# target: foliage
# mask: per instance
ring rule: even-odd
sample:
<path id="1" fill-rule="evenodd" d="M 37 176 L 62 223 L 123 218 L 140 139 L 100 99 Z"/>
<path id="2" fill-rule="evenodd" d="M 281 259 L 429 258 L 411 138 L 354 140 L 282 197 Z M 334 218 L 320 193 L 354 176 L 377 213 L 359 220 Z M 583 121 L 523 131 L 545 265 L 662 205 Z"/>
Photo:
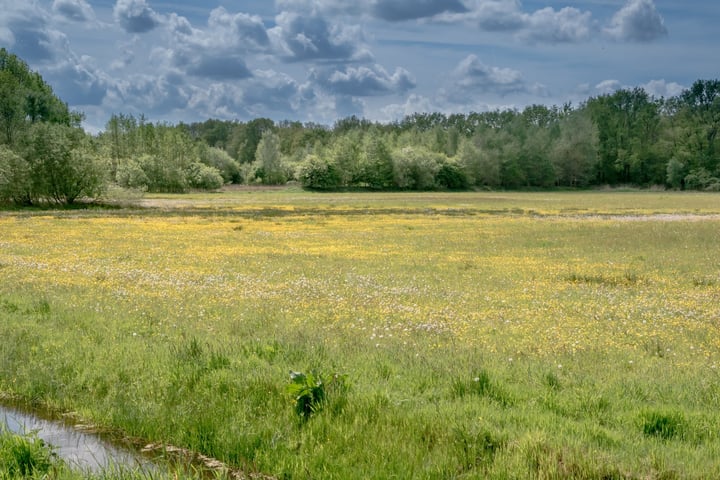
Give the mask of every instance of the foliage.
<path id="1" fill-rule="evenodd" d="M 55 460 L 51 449 L 40 439 L 35 435 L 17 435 L 0 426 L 0 478 L 32 478 L 47 475 L 51 472 Z"/>
<path id="2" fill-rule="evenodd" d="M 306 156 L 299 169 L 298 178 L 302 185 L 308 188 L 325 190 L 338 188 L 341 184 L 341 179 L 336 166 L 333 162 L 328 159 L 319 157 L 316 155 L 313 154 Z"/>
<path id="3" fill-rule="evenodd" d="M 220 172 L 215 168 L 199 162 L 192 162 L 189 166 L 186 174 L 189 186 L 192 188 L 204 190 L 216 190 L 223 186 L 224 180 Z"/>
<path id="4" fill-rule="evenodd" d="M 208 147 L 201 150 L 200 161 L 206 165 L 213 167 L 219 172 L 222 177 L 223 183 L 241 183 L 242 179 L 240 170 L 240 166 L 226 151 L 216 147 Z"/>
<path id="5" fill-rule="evenodd" d="M 283 167 L 279 141 L 279 137 L 270 130 L 266 130 L 263 134 L 261 139 L 257 147 L 257 151 L 255 157 L 257 161 L 259 173 L 256 174 L 261 180 L 263 184 L 270 185 L 277 185 L 285 183 L 287 179 L 285 171 Z"/>
<path id="6" fill-rule="evenodd" d="M 393 170 L 394 185 L 401 189 L 428 190 L 436 187 L 436 176 L 440 168 L 442 160 L 439 154 L 435 154 L 421 147 L 415 147 L 407 146 L 392 152 Z"/>

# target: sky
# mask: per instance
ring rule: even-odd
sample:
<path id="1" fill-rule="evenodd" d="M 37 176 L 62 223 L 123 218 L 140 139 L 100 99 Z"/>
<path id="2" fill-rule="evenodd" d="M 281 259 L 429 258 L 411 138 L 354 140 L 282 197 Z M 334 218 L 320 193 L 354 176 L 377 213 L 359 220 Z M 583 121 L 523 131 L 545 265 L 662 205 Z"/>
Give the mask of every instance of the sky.
<path id="1" fill-rule="evenodd" d="M 55 93 L 73 109 L 85 113 L 85 129 L 94 132 L 103 130 L 112 113 L 143 115 L 151 122 L 200 122 L 210 118 L 245 121 L 260 117 L 332 125 L 336 120 L 353 115 L 385 123 L 419 112 L 466 113 L 530 106 L 574 104 L 622 88 L 642 87 L 657 98 L 677 95 L 698 79 L 720 79 L 720 2 L 713 0 L 211 0 L 0 0 L 0 45 L 22 58 L 52 86 Z"/>

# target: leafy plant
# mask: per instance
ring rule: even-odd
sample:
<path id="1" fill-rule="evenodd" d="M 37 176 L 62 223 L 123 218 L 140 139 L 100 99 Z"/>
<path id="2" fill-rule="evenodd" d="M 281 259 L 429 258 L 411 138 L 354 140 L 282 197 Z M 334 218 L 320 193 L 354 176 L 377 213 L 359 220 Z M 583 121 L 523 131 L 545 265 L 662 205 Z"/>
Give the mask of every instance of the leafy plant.
<path id="1" fill-rule="evenodd" d="M 0 429 L 0 464 L 4 465 L 5 471 L 9 476 L 9 478 L 18 477 L 27 477 L 39 474 L 44 474 L 48 473 L 53 464 L 54 453 L 45 443 L 34 434 L 26 436 L 16 435 L 4 429 Z M 0 469 L 0 477 L 4 478 L 3 471 Z"/>
<path id="2" fill-rule="evenodd" d="M 287 386 L 287 392 L 292 396 L 295 403 L 295 411 L 298 416 L 305 419 L 309 418 L 313 414 L 321 410 L 326 404 L 328 400 L 328 394 L 331 392 L 339 394 L 343 393 L 347 390 L 346 379 L 345 375 L 335 374 L 328 378 L 318 374 L 297 372 L 291 371 L 290 374 L 291 383 Z"/>

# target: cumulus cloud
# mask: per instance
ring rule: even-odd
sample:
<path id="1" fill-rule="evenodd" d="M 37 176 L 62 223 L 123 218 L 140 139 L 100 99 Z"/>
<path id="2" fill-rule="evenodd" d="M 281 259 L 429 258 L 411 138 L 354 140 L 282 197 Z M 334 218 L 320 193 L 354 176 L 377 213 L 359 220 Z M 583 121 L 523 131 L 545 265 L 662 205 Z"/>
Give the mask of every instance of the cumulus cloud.
<path id="1" fill-rule="evenodd" d="M 664 20 L 657 10 L 653 0 L 629 0 L 613 17 L 609 25 L 604 31 L 612 38 L 618 40 L 644 42 L 652 41 L 668 34 Z"/>
<path id="2" fill-rule="evenodd" d="M 369 52 L 361 46 L 364 44 L 364 33 L 360 27 L 328 22 L 323 16 L 317 14 L 307 15 L 286 11 L 276 16 L 276 27 L 270 29 L 269 33 L 274 40 L 276 47 L 287 61 L 325 61 L 368 60 L 372 57 Z"/>
<path id="3" fill-rule="evenodd" d="M 592 29 L 592 13 L 584 12 L 572 7 L 565 7 L 558 11 L 548 7 L 524 16 L 524 27 L 519 34 L 520 38 L 531 42 L 554 43 L 573 43 L 587 40 L 591 37 Z"/>
<path id="4" fill-rule="evenodd" d="M 211 11 L 206 29 L 195 29 L 186 18 L 171 14 L 166 25 L 172 39 L 171 46 L 167 50 L 169 60 L 173 67 L 182 69 L 191 75 L 217 80 L 226 80 L 246 78 L 252 75 L 245 62 L 245 56 L 250 52 L 261 52 L 269 48 L 270 41 L 262 21 L 259 17 L 242 13 L 232 14 L 221 7 Z"/>
<path id="5" fill-rule="evenodd" d="M 161 24 L 161 16 L 157 13 L 147 4 L 146 0 L 117 0 L 113 10 L 114 17 L 117 23 L 128 33 L 144 33 L 152 30 Z"/>
<path id="6" fill-rule="evenodd" d="M 470 55 L 459 63 L 453 73 L 455 87 L 464 92 L 468 91 L 485 93 L 486 92 L 491 92 L 503 95 L 514 93 L 527 91 L 528 87 L 526 82 L 520 72 L 512 69 L 486 65 L 475 55 Z"/>
<path id="7" fill-rule="evenodd" d="M 22 3 L 20 4 L 0 1 L 0 6 L 3 10 L 3 15 L 0 19 L 0 36 L 8 40 L 7 46 L 11 48 L 14 53 L 30 64 L 41 63 L 48 63 L 56 60 L 69 52 L 69 43 L 66 35 L 52 26 L 48 12 L 41 8 L 35 2 Z"/>
<path id="8" fill-rule="evenodd" d="M 300 84 L 291 77 L 286 74 L 272 70 L 257 70 L 251 79 L 236 83 L 214 83 L 202 88 L 195 86 L 190 87 L 191 93 L 188 103 L 188 108 L 210 118 L 241 119 L 264 117 L 271 115 L 283 118 L 291 118 L 297 116 L 297 112 L 302 111 L 304 116 L 311 117 L 318 107 L 325 103 L 308 84 Z"/>
<path id="9" fill-rule="evenodd" d="M 523 11 L 522 5 L 519 0 L 476 0 L 468 3 L 469 7 L 466 13 L 454 13 L 440 15 L 437 19 L 442 22 L 451 23 L 463 22 L 475 25 L 481 30 L 489 32 L 501 32 L 514 33 L 519 40 L 530 43 L 571 43 L 589 40 L 597 29 L 589 11 L 582 11 L 572 7 L 565 7 L 559 10 L 549 7 L 542 8 L 531 13 Z"/>
<path id="10" fill-rule="evenodd" d="M 108 92 L 107 104 L 111 107 L 125 111 L 131 109 L 138 113 L 153 114 L 167 113 L 187 107 L 190 96 L 188 90 L 184 85 L 182 77 L 173 73 L 160 75 L 150 75 L 144 74 L 132 75 L 117 81 Z"/>
<path id="11" fill-rule="evenodd" d="M 54 0 L 52 6 L 52 10 L 69 20 L 80 22 L 87 22 L 95 19 L 95 15 L 91 6 L 84 0 Z"/>
<path id="12" fill-rule="evenodd" d="M 399 103 L 389 104 L 381 108 L 378 116 L 373 120 L 388 122 L 397 121 L 402 119 L 415 113 L 432 112 L 437 112 L 442 110 L 429 98 L 425 96 L 413 93 L 408 96 L 403 103 Z"/>
<path id="13" fill-rule="evenodd" d="M 261 50 L 265 48 L 269 45 L 269 38 L 265 27 L 260 17 L 241 13 L 231 14 L 221 6 L 211 11 L 208 23 L 208 36 L 212 36 L 212 41 L 226 46 L 248 50 Z"/>
<path id="14" fill-rule="evenodd" d="M 372 66 L 347 67 L 342 71 L 337 70 L 331 71 L 313 71 L 311 78 L 320 86 L 331 93 L 358 97 L 384 95 L 394 93 L 403 93 L 415 87 L 417 82 L 408 71 L 402 68 L 397 68 L 391 76 L 380 64 Z"/>
<path id="15" fill-rule="evenodd" d="M 370 11 L 373 16 L 388 21 L 401 21 L 432 17 L 442 13 L 464 13 L 468 11 L 466 7 L 458 0 L 376 0 L 371 3 Z"/>
<path id="16" fill-rule="evenodd" d="M 641 86 L 649 95 L 656 97 L 663 97 L 668 98 L 680 95 L 686 88 L 675 82 L 667 82 L 663 79 L 659 80 L 653 80 Z"/>
<path id="17" fill-rule="evenodd" d="M 611 94 L 618 90 L 622 89 L 623 87 L 620 81 L 612 79 L 602 81 L 595 85 L 595 90 L 599 93 L 604 95 L 607 94 Z"/>
<path id="18" fill-rule="evenodd" d="M 460 13 L 467 12 L 467 8 L 461 0 L 372 0 L 363 2 L 355 0 L 276 0 L 276 5 L 279 10 L 305 13 L 353 16 L 362 15 L 392 22 L 431 18 L 444 13 Z"/>
<path id="19" fill-rule="evenodd" d="M 58 96 L 71 105 L 100 105 L 105 97 L 108 89 L 111 85 L 111 81 L 104 72 L 93 65 L 92 59 L 86 56 L 78 58 L 72 56 L 45 70 L 48 81 L 56 85 L 55 92 Z"/>

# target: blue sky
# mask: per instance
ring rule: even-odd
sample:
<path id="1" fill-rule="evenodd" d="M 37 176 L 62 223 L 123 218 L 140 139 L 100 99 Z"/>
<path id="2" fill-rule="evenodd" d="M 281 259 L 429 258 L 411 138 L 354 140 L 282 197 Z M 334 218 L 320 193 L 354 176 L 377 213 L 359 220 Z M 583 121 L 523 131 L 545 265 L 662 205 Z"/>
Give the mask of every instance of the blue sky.
<path id="1" fill-rule="evenodd" d="M 655 96 L 674 96 L 697 80 L 720 78 L 720 3 L 715 0 L 368 0 L 258 0 L 240 1 L 218 0 L 26 0 L 0 0 L 0 44 L 21 57 L 50 83 L 59 96 L 86 115 L 86 128 L 101 131 L 112 113 L 144 114 L 150 121 L 191 122 L 212 118 L 246 120 L 259 117 L 331 124 L 338 118 L 355 115 L 378 121 L 391 121 L 415 112 L 438 111 L 447 113 L 519 108 L 535 103 L 548 105 L 578 102 L 619 88 L 641 86 Z"/>

